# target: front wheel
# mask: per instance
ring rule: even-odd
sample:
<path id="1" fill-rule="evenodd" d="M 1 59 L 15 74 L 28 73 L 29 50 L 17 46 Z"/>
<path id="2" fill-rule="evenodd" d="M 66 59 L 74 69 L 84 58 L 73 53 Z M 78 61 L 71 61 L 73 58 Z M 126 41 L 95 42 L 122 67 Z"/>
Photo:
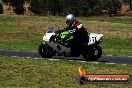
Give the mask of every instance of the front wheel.
<path id="1" fill-rule="evenodd" d="M 41 44 L 38 49 L 39 54 L 44 58 L 49 58 L 53 57 L 56 53 L 50 46 L 43 44 Z"/>
<path id="2" fill-rule="evenodd" d="M 101 56 L 102 54 L 102 50 L 100 46 L 98 45 L 97 45 L 93 47 L 93 52 L 92 50 L 90 55 L 83 55 L 83 56 L 85 60 L 94 61 L 98 60 Z"/>

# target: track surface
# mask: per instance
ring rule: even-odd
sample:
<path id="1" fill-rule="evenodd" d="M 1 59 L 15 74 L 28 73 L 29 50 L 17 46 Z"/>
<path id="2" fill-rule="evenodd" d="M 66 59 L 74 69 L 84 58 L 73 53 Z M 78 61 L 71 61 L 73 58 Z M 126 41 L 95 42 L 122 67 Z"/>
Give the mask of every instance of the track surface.
<path id="1" fill-rule="evenodd" d="M 105 63 L 111 63 L 126 64 L 132 64 L 132 57 L 122 56 L 103 56 L 96 62 Z M 39 52 L 31 51 L 24 51 L 10 50 L 0 50 L 0 55 L 7 56 L 11 56 L 26 57 L 41 58 L 41 56 L 37 53 Z M 64 58 L 68 60 L 78 60 L 83 61 L 84 60 L 82 56 L 78 57 L 66 57 L 60 56 L 56 56 L 52 58 L 56 59 L 54 58 L 64 59 Z"/>

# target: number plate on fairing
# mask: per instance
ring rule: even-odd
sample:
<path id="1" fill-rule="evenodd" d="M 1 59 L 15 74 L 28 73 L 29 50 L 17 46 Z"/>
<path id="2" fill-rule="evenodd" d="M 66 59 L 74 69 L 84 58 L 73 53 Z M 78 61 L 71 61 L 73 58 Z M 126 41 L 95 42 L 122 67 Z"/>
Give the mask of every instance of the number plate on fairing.
<path id="1" fill-rule="evenodd" d="M 100 41 L 103 36 L 103 34 L 101 34 L 91 33 L 89 37 L 89 41 L 88 45 L 96 43 L 96 42 Z"/>

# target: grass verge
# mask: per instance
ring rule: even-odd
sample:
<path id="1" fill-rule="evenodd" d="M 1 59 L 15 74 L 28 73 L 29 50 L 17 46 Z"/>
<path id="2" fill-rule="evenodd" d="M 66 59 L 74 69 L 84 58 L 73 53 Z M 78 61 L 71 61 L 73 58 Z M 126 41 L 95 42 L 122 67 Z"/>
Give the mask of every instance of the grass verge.
<path id="1" fill-rule="evenodd" d="M 16 87 L 29 88 L 66 88 L 66 87 L 71 88 L 89 88 L 87 87 L 94 88 L 131 88 L 132 86 L 132 82 L 129 83 L 131 84 L 86 84 L 81 86 L 77 84 L 76 79 L 79 74 L 78 69 L 78 68 L 81 64 L 86 70 L 86 73 L 89 74 L 128 74 L 132 75 L 132 69 L 130 63 L 129 65 L 111 64 L 104 64 L 102 63 L 96 64 L 88 62 L 83 62 L 83 63 L 75 61 L 68 61 L 64 60 L 56 61 L 50 61 L 46 59 L 38 60 L 32 59 L 34 58 L 26 59 L 28 58 L 10 57 L 0 56 L 0 87 L 8 87 L 12 88 Z"/>

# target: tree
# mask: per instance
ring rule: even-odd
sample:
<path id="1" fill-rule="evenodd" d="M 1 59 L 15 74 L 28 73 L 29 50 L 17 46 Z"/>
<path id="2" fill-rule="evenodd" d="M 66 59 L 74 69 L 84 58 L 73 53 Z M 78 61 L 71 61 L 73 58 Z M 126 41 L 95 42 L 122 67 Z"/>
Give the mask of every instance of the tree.
<path id="1" fill-rule="evenodd" d="M 0 14 L 4 13 L 3 12 L 3 7 L 1 3 L 0 4 Z"/>
<path id="2" fill-rule="evenodd" d="M 2 0 L 2 2 L 8 4 L 10 1 L 11 0 Z"/>
<path id="3" fill-rule="evenodd" d="M 129 0 L 130 10 L 131 12 L 132 10 L 132 0 Z"/>
<path id="4" fill-rule="evenodd" d="M 20 15 L 24 13 L 24 9 L 23 4 L 24 6 L 24 0 L 11 0 L 11 2 L 10 2 L 14 9 L 13 10 L 16 14 Z"/>
<path id="5" fill-rule="evenodd" d="M 46 3 L 46 7 L 48 10 L 49 11 L 50 11 L 53 16 L 54 16 L 59 14 L 59 10 L 61 10 L 60 7 L 61 9 L 60 5 L 60 1 L 58 0 L 48 0 Z"/>
<path id="6" fill-rule="evenodd" d="M 29 9 L 33 12 L 38 15 L 44 15 L 45 12 L 46 14 L 47 9 L 46 11 L 46 6 L 47 0 L 29 0 L 30 4 L 30 8 Z"/>
<path id="7" fill-rule="evenodd" d="M 24 9 L 23 4 L 24 4 L 24 0 L 2 0 L 4 4 L 5 3 L 11 5 L 13 7 L 13 11 L 17 14 L 19 15 L 24 13 Z"/>
<path id="8" fill-rule="evenodd" d="M 15 13 L 19 14 L 23 14 L 24 10 L 23 4 L 28 1 L 30 4 L 30 5 L 29 9 L 33 12 L 38 15 L 43 15 L 52 14 L 53 16 L 58 15 L 63 15 L 61 14 L 65 15 L 69 13 L 72 13 L 76 15 L 77 16 L 85 16 L 96 15 L 100 15 L 102 10 L 107 10 L 111 16 L 111 14 L 117 14 L 117 12 L 120 8 L 120 1 L 122 0 L 2 0 L 4 3 L 9 4 L 13 7 Z M 124 0 L 127 1 L 131 2 L 132 0 Z M 131 3 L 130 6 L 131 8 Z"/>
<path id="9" fill-rule="evenodd" d="M 102 0 L 102 2 L 103 8 L 102 6 L 103 9 L 108 11 L 109 16 L 112 16 L 112 14 L 117 15 L 117 14 L 121 7 L 121 3 L 120 0 Z"/>
<path id="10" fill-rule="evenodd" d="M 132 11 L 132 0 L 123 0 L 123 2 L 129 4 L 130 8 L 130 11 Z"/>

